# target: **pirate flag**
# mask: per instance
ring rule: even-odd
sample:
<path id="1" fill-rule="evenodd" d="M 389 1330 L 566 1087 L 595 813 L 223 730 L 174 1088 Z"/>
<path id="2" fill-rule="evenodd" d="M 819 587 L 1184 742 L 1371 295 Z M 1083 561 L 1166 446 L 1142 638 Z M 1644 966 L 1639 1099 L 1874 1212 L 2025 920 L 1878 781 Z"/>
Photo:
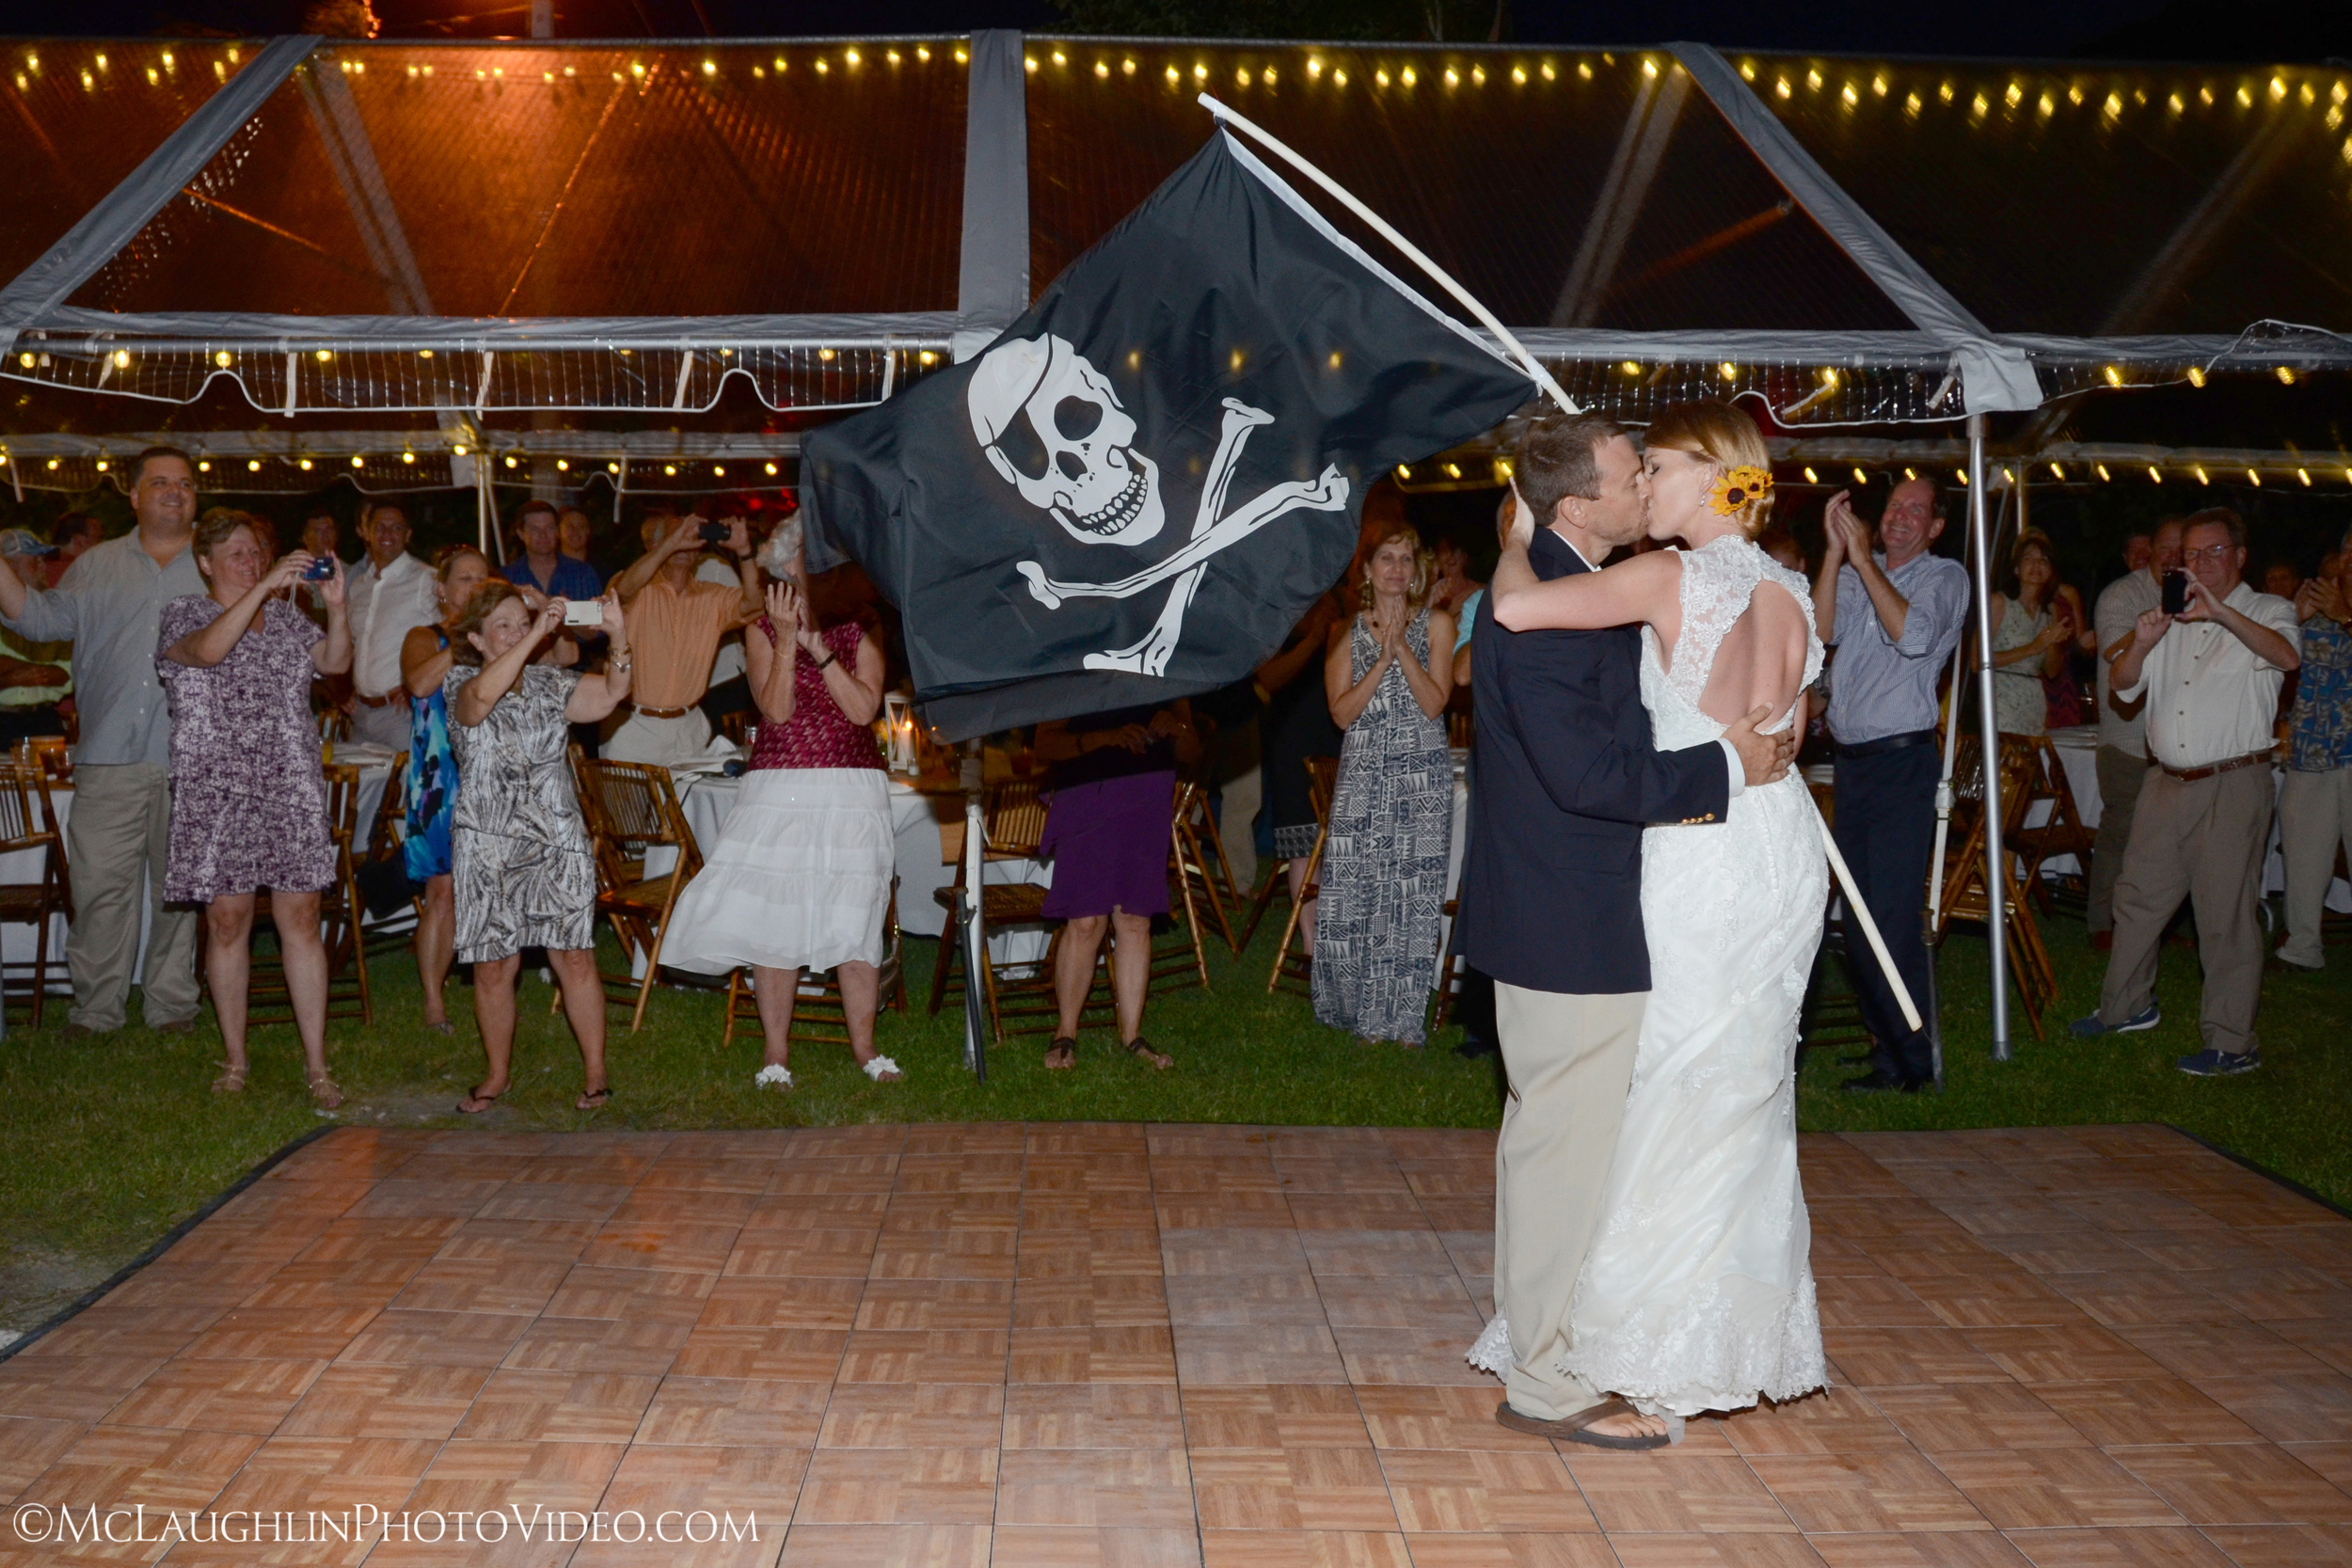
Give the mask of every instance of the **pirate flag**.
<path id="1" fill-rule="evenodd" d="M 857 560 L 901 611 L 914 684 L 928 721 L 948 738 L 1214 689 L 1248 676 L 1350 562 L 1368 480 L 1494 426 L 1532 395 L 1529 377 L 1345 240 L 1263 164 L 1222 132 L 1062 276 L 983 353 L 863 414 L 811 433 L 802 452 L 804 525 L 814 563 L 832 546 Z"/>

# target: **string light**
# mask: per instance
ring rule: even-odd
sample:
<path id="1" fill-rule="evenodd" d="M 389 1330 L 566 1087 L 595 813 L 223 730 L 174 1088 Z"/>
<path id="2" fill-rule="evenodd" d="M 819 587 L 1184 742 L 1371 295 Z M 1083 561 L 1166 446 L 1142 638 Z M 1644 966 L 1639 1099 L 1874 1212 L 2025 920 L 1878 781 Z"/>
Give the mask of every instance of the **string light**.
<path id="1" fill-rule="evenodd" d="M 1857 466 L 1852 469 L 1855 482 L 1858 485 L 1867 485 L 1868 482 L 1867 476 L 1862 468 Z"/>
<path id="2" fill-rule="evenodd" d="M 2206 383 L 2206 373 L 2202 368 L 2191 365 L 2187 372 L 2187 378 L 2192 387 L 2201 388 Z"/>
<path id="3" fill-rule="evenodd" d="M 351 466 L 355 468 L 360 468 L 364 467 L 365 458 L 359 454 L 355 454 L 350 460 Z"/>
<path id="4" fill-rule="evenodd" d="M 1969 482 L 1969 476 L 1964 468 L 1956 468 L 1955 473 L 1959 483 L 1963 486 L 1967 485 Z"/>
<path id="5" fill-rule="evenodd" d="M 2061 483 L 2065 481 L 2066 476 L 2060 464 L 2054 461 L 2048 465 L 2055 479 Z"/>
<path id="6" fill-rule="evenodd" d="M 1808 466 L 1802 469 L 1807 483 L 1819 483 L 1817 474 L 1814 468 Z"/>
<path id="7" fill-rule="evenodd" d="M 2206 470 L 2201 465 L 2192 465 L 2192 472 L 2197 479 L 2201 485 L 2209 485 L 2211 482 Z"/>
<path id="8" fill-rule="evenodd" d="M 2301 483 L 2308 488 L 2312 483 L 2308 468 L 2298 467 L 2296 473 Z"/>
<path id="9" fill-rule="evenodd" d="M 765 464 L 765 472 L 770 476 L 775 476 L 778 471 L 778 466 L 771 461 Z"/>
<path id="10" fill-rule="evenodd" d="M 248 471 L 258 472 L 262 467 L 262 463 L 259 458 L 248 459 Z"/>
<path id="11" fill-rule="evenodd" d="M 2280 382 L 2283 385 L 2292 386 L 2296 381 L 2296 372 L 2290 366 L 2280 365 L 2275 368 L 2275 373 Z"/>
<path id="12" fill-rule="evenodd" d="M 2111 482 L 2111 475 L 2106 466 L 2103 463 L 2094 466 L 2097 473 L 2102 482 Z"/>
<path id="13" fill-rule="evenodd" d="M 2255 487 L 2260 487 L 2262 483 L 2261 474 L 2249 467 L 2248 472 L 2249 480 Z"/>
<path id="14" fill-rule="evenodd" d="M 2161 470 L 2152 464 L 2147 470 L 2153 483 L 2160 484 L 2164 482 Z"/>

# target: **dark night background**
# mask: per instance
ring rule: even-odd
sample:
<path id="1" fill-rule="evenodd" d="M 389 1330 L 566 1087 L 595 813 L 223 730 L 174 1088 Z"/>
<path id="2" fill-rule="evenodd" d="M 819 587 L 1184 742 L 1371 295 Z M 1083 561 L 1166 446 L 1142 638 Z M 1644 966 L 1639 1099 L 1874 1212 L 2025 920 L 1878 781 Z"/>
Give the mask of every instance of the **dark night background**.
<path id="1" fill-rule="evenodd" d="M 1793 6 L 1696 0 L 1502 0 L 1499 36 L 1507 40 L 1604 44 L 1694 40 L 1728 46 L 1852 53 L 2136 59 L 2311 61 L 2352 55 L 2352 5 L 2258 0 L 1978 0 L 1939 6 L 1844 0 Z M 749 0 L 555 0 L 558 37 L 734 36 L 957 32 L 990 26 L 1167 35 L 1485 40 L 1498 33 L 1494 0 L 814 0 L 793 5 Z M 128 36 L 153 32 L 262 34 L 298 31 L 310 0 L 91 0 L 75 5 L 0 3 L 0 29 L 30 35 Z M 385 37 L 482 37 L 527 33 L 527 11 L 513 0 L 376 0 L 373 9 Z"/>

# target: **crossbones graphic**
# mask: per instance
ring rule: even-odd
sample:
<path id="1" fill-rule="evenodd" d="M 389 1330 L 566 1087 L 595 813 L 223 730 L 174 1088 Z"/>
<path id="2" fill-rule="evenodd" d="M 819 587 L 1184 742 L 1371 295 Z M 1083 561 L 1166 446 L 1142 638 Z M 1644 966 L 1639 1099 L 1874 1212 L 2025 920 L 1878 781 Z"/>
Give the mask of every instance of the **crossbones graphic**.
<path id="1" fill-rule="evenodd" d="M 976 436 L 997 473 L 1080 543 L 1140 546 L 1157 535 L 1165 521 L 1156 464 L 1132 444 L 1137 429 L 1105 377 L 1067 341 L 1050 334 L 1002 344 L 982 358 L 968 389 L 968 406 Z M 1350 483 L 1329 465 L 1315 482 L 1284 481 L 1221 516 L 1231 481 L 1250 432 L 1275 417 L 1227 397 L 1218 444 L 1209 465 L 1190 538 L 1182 547 L 1148 569 L 1110 582 L 1068 582 L 1050 578 L 1036 560 L 1015 563 L 1036 598 L 1050 610 L 1075 597 L 1125 598 L 1173 578 L 1164 609 L 1145 637 L 1131 645 L 1085 656 L 1084 668 L 1161 676 L 1182 636 L 1184 618 L 1212 557 L 1295 510 L 1344 511 Z"/>

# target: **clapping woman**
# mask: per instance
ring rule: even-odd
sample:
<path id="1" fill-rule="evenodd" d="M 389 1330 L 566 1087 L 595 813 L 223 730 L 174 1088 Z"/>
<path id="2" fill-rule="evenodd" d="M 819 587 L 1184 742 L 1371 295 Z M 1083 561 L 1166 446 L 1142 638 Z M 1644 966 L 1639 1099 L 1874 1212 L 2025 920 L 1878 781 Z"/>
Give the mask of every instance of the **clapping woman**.
<path id="1" fill-rule="evenodd" d="M 216 508 L 199 523 L 191 549 L 210 593 L 172 599 L 160 613 L 157 668 L 172 709 L 171 764 L 173 786 L 165 898 L 206 905 L 206 972 L 227 1054 L 215 1092 L 237 1093 L 247 1078 L 246 1029 L 251 933 L 258 890 L 267 887 L 312 1098 L 323 1111 L 342 1103 L 323 1055 L 328 969 L 320 928 L 319 895 L 335 877 L 317 731 L 308 697 L 313 676 L 345 673 L 354 657 L 341 564 L 316 583 L 328 621 L 323 631 L 285 597 L 314 559 L 300 549 L 270 565 L 250 517 Z"/>
<path id="2" fill-rule="evenodd" d="M 799 523 L 787 520 L 762 549 L 767 612 L 748 628 L 744 641 L 749 682 L 760 722 L 740 793 L 703 871 L 681 892 L 663 943 L 663 962 L 689 971 L 723 975 L 741 966 L 752 969 L 766 1050 L 755 1085 L 789 1091 L 788 1036 L 803 972 L 835 972 L 853 1055 L 874 1083 L 898 1082 L 902 1071 L 874 1045 L 885 915 L 893 873 L 893 837 L 884 770 L 870 726 L 881 705 L 885 668 L 882 649 L 854 619 L 821 627 L 807 593 Z"/>
<path id="3" fill-rule="evenodd" d="M 512 584 L 494 579 L 477 590 L 451 631 L 457 660 L 444 679 L 453 747 L 463 781 L 451 822 L 455 959 L 474 966 L 476 1017 L 487 1061 L 487 1076 L 457 1107 L 469 1116 L 486 1111 L 508 1088 L 516 1020 L 515 986 L 522 948 L 545 947 L 584 1062 L 583 1091 L 575 1108 L 597 1110 L 611 1099 L 604 1065 L 605 1003 L 592 946 L 596 881 L 591 847 L 566 756 L 569 723 L 600 721 L 628 697 L 630 667 L 626 628 L 616 598 L 604 598 L 602 627 L 612 640 L 606 672 L 595 677 L 532 661 L 562 628 L 566 602 L 549 598 L 534 614 Z"/>
<path id="4" fill-rule="evenodd" d="M 2036 736 L 2046 734 L 2050 715 L 2042 679 L 2064 669 L 2065 649 L 2079 629 L 2072 610 L 2057 595 L 2058 578 L 2048 537 L 2036 528 L 2020 533 L 1999 591 L 1991 599 L 1996 724 L 2002 733 Z"/>
<path id="5" fill-rule="evenodd" d="M 1392 1038 L 1418 1047 L 1436 960 L 1449 848 L 1453 776 L 1443 715 L 1453 685 L 1454 618 L 1426 604 L 1432 565 L 1414 530 L 1401 522 L 1387 526 L 1364 560 L 1360 588 L 1362 613 L 1331 633 L 1325 674 L 1332 719 L 1345 731 L 1327 846 L 1312 977 L 1316 1017 L 1370 1043 Z"/>
<path id="6" fill-rule="evenodd" d="M 426 1026 L 443 1034 L 454 1033 L 445 1008 L 444 986 L 453 962 L 454 931 L 451 829 L 458 779 L 442 684 L 455 660 L 451 633 L 476 592 L 490 577 L 489 563 L 477 548 L 461 545 L 449 546 L 437 558 L 440 623 L 409 629 L 401 650 L 402 675 L 410 694 L 411 739 L 407 767 L 404 867 L 410 881 L 425 887 L 415 937 Z"/>

